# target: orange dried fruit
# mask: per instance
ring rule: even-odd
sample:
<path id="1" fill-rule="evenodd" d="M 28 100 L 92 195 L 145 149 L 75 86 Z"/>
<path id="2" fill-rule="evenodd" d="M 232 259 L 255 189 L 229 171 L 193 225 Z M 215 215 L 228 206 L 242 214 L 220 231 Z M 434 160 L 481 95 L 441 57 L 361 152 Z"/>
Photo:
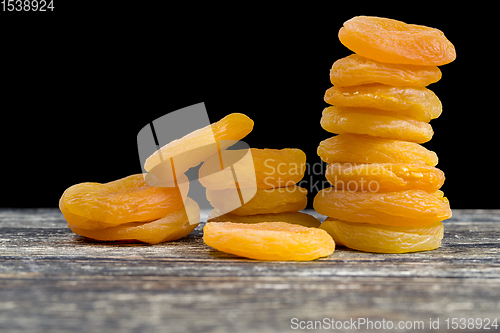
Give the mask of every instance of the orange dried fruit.
<path id="1" fill-rule="evenodd" d="M 432 66 L 439 66 L 452 62 L 456 57 L 456 52 L 453 45 L 440 30 L 424 26 L 405 23 L 397 20 L 377 17 L 361 16 L 357 16 L 345 22 L 338 35 L 341 43 L 352 51 L 364 57 L 387 63 L 406 64 Z"/>
<path id="2" fill-rule="evenodd" d="M 307 190 L 296 185 L 292 186 L 268 189 L 257 189 L 253 198 L 241 205 L 241 198 L 234 195 L 233 190 L 215 190 L 207 189 L 206 195 L 212 206 L 224 212 L 230 211 L 231 214 L 240 215 L 247 215 L 264 214 L 288 212 L 296 212 L 305 209 L 307 202 Z M 245 191 L 255 191 L 255 189 L 248 189 L 242 188 L 241 191 L 242 197 L 246 197 Z M 231 207 L 238 207 L 232 211 Z"/>
<path id="3" fill-rule="evenodd" d="M 225 160 L 230 164 L 240 160 L 243 162 L 238 165 L 236 172 L 238 184 L 240 188 L 248 188 L 253 187 L 262 188 L 285 187 L 295 184 L 303 178 L 306 165 L 306 155 L 301 149 L 262 149 L 250 148 L 252 159 L 248 159 L 246 163 L 241 159 L 247 152 L 247 150 L 229 150 L 223 151 Z M 219 190 L 231 188 L 234 186 L 233 171 L 224 164 L 224 169 L 221 171 L 221 165 L 218 154 L 216 154 L 204 162 L 199 171 L 199 182 L 208 189 Z M 253 160 L 253 164 L 249 162 Z"/>
<path id="4" fill-rule="evenodd" d="M 442 105 L 438 97 L 430 90 L 424 87 L 399 87 L 377 84 L 369 84 L 360 86 L 346 87 L 341 87 L 333 86 L 326 91 L 324 99 L 328 103 L 332 105 L 344 107 L 355 107 L 372 108 L 391 111 L 410 117 L 423 122 L 428 122 L 432 119 L 438 118 L 442 112 Z"/>
<path id="5" fill-rule="evenodd" d="M 399 191 L 414 189 L 430 192 L 435 192 L 443 185 L 445 178 L 444 173 L 439 169 L 431 166 L 419 164 L 372 164 L 332 163 L 328 165 L 325 175 L 327 179 L 332 185 L 338 189 L 352 191 L 386 192 Z"/>
<path id="6" fill-rule="evenodd" d="M 220 251 L 248 258 L 262 260 L 295 261 L 307 261 L 327 256 L 333 253 L 335 248 L 335 243 L 329 234 L 323 230 L 316 228 L 310 228 L 283 222 L 264 222 L 251 224 L 245 223 L 217 222 L 209 222 L 205 225 L 203 239 L 206 244 Z"/>
<path id="7" fill-rule="evenodd" d="M 290 212 L 250 215 L 242 216 L 230 213 L 222 214 L 215 208 L 209 215 L 207 219 L 208 222 L 223 222 L 246 223 L 275 222 L 283 222 L 301 225 L 308 227 L 319 227 L 321 223 L 318 219 L 311 215 L 301 212 Z"/>
<path id="8" fill-rule="evenodd" d="M 115 241 L 130 240 L 143 242 L 151 244 L 156 244 L 169 241 L 177 240 L 186 236 L 195 229 L 199 222 L 200 209 L 194 200 L 187 198 L 184 206 L 176 211 L 156 220 L 149 222 L 132 222 L 97 230 L 91 230 L 79 228 L 68 223 L 69 228 L 76 234 L 92 239 L 106 241 Z M 198 216 L 196 224 L 191 220 L 187 217 Z"/>
<path id="9" fill-rule="evenodd" d="M 442 75 L 440 69 L 436 66 L 424 66 L 384 63 L 369 59 L 356 54 L 353 54 L 336 61 L 333 65 L 330 71 L 330 79 L 332 84 L 339 87 L 377 83 L 394 86 L 412 86 L 423 87 L 440 80 Z"/>
<path id="10" fill-rule="evenodd" d="M 160 182 L 167 182 L 184 173 L 190 168 L 196 166 L 218 152 L 219 149 L 224 149 L 242 139 L 252 131 L 254 123 L 250 118 L 243 114 L 239 113 L 232 113 L 215 123 L 195 131 L 162 147 L 148 158 L 144 165 L 144 169 L 155 176 Z"/>
<path id="11" fill-rule="evenodd" d="M 415 226 L 398 227 L 363 223 L 354 223 L 328 218 L 322 224 L 320 228 L 328 232 L 332 237 L 337 245 L 341 245 L 360 251 L 382 253 L 403 253 L 432 250 L 440 247 L 443 236 L 444 228 L 442 222 L 437 222 L 424 226 L 415 227 Z"/>
<path id="12" fill-rule="evenodd" d="M 407 116 L 391 112 L 375 109 L 344 107 L 339 107 L 331 106 L 323 110 L 321 121 L 321 125 L 326 131 L 337 134 L 346 133 L 363 134 L 385 138 L 423 143 L 429 141 L 433 135 L 433 131 L 431 125 L 425 122 L 419 121 Z"/>
<path id="13" fill-rule="evenodd" d="M 423 226 L 450 218 L 452 213 L 447 199 L 443 196 L 443 192 L 437 191 L 433 193 L 429 193 L 421 190 L 410 190 L 394 192 L 370 193 L 372 192 L 354 192 L 341 190 L 337 190 L 333 187 L 324 189 L 317 194 L 314 200 L 314 209 L 319 213 L 342 221 L 399 226 Z"/>
<path id="14" fill-rule="evenodd" d="M 319 146 L 317 152 L 321 159 L 327 163 L 333 163 L 337 162 L 346 163 L 393 163 L 424 164 L 432 166 L 437 165 L 438 161 L 437 154 L 416 143 L 399 140 L 379 138 L 373 136 L 344 133 L 322 141 Z"/>
<path id="15" fill-rule="evenodd" d="M 184 205 L 183 200 L 186 196 L 189 188 L 189 183 L 185 175 L 181 175 L 178 183 L 179 187 L 158 187 L 147 184 L 143 174 L 136 174 L 114 181 L 103 184 L 97 183 L 82 183 L 71 186 L 63 193 L 60 203 L 61 209 L 66 218 L 72 225 L 83 228 L 97 228 L 99 224 L 91 223 L 84 226 L 77 216 L 81 217 L 85 221 L 101 222 L 106 224 L 117 225 L 130 222 L 142 222 L 155 220 L 180 209 Z"/>
<path id="16" fill-rule="evenodd" d="M 117 224 L 106 223 L 97 221 L 93 221 L 86 217 L 74 214 L 68 211 L 64 204 L 64 193 L 59 202 L 59 208 L 65 219 L 68 223 L 74 226 L 77 226 L 82 229 L 93 230 L 103 229 L 116 226 Z"/>

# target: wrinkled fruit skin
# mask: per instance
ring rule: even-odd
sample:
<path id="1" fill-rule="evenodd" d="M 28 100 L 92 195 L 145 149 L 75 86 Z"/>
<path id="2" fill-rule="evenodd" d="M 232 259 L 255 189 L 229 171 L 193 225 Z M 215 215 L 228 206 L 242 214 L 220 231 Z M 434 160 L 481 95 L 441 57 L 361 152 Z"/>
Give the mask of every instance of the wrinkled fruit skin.
<path id="1" fill-rule="evenodd" d="M 231 211 L 231 214 L 240 215 L 240 216 L 247 215 L 264 214 L 288 212 L 297 212 L 305 208 L 307 204 L 307 190 L 296 185 L 292 185 L 284 188 L 264 189 L 257 189 L 254 197 L 238 208 Z M 240 198 L 234 196 L 234 191 L 224 190 L 213 190 L 207 189 L 207 198 L 212 206 L 222 211 L 228 211 L 228 207 L 234 207 L 238 206 Z M 247 189 L 240 189 L 244 197 Z"/>
<path id="2" fill-rule="evenodd" d="M 444 173 L 440 169 L 430 166 L 419 164 L 376 164 L 332 163 L 328 165 L 325 175 L 328 181 L 335 187 L 341 190 L 357 191 L 384 192 L 392 192 L 416 189 L 425 191 L 431 193 L 439 190 L 444 183 L 445 179 Z"/>
<path id="3" fill-rule="evenodd" d="M 393 86 L 424 87 L 440 80 L 442 76 L 440 69 L 436 66 L 423 66 L 383 63 L 354 54 L 353 54 L 336 61 L 333 65 L 330 72 L 330 80 L 332 84 L 339 87 L 352 86 L 377 83 Z"/>
<path id="4" fill-rule="evenodd" d="M 237 171 L 237 179 L 240 188 L 248 188 L 252 187 L 263 188 L 286 187 L 297 183 L 303 178 L 305 171 L 306 155 L 301 149 L 261 149 L 251 148 L 250 151 L 252 156 L 253 164 L 248 166 L 239 164 Z M 221 170 L 220 160 L 218 155 L 214 155 L 204 163 L 199 170 L 199 178 L 200 182 L 204 187 L 215 190 L 220 190 L 234 187 L 234 182 L 232 171 L 224 165 L 225 170 Z M 224 153 L 230 155 L 229 162 L 236 161 L 247 151 L 241 150 L 225 151 Z"/>
<path id="5" fill-rule="evenodd" d="M 419 121 L 407 116 L 391 112 L 376 109 L 341 107 L 331 106 L 323 110 L 321 121 L 321 125 L 326 131 L 338 134 L 349 133 L 374 136 L 383 138 L 392 139 L 422 143 L 429 141 L 432 137 L 434 133 L 431 125 L 425 122 Z"/>
<path id="6" fill-rule="evenodd" d="M 392 226 L 376 225 L 365 223 L 354 223 L 328 218 L 322 224 L 320 228 L 328 232 L 332 237 L 337 245 L 342 245 L 360 251 L 382 253 L 403 253 L 432 250 L 440 247 L 444 232 L 444 228 L 442 222 L 437 222 L 421 227 L 396 227 Z"/>
<path id="7" fill-rule="evenodd" d="M 321 142 L 317 150 L 318 154 L 323 161 L 327 163 L 393 163 L 422 164 L 432 166 L 437 165 L 438 161 L 437 154 L 416 143 L 398 140 L 380 138 L 366 135 L 360 135 L 345 133 L 327 139 Z"/>
<path id="8" fill-rule="evenodd" d="M 217 222 L 209 222 L 205 225 L 203 239 L 206 244 L 220 251 L 248 258 L 262 260 L 297 261 L 307 261 L 327 256 L 333 253 L 335 248 L 335 243 L 329 234 L 323 230 L 316 228 L 310 228 L 283 222 L 265 222 L 249 224 L 245 223 Z"/>
<path id="9" fill-rule="evenodd" d="M 185 206 L 174 212 L 156 220 L 151 222 L 132 222 L 110 227 L 103 229 L 93 230 L 83 229 L 72 225 L 68 223 L 69 228 L 76 234 L 92 239 L 104 241 L 122 241 L 126 240 L 143 242 L 151 244 L 156 244 L 164 242 L 177 240 L 186 236 L 192 232 L 199 223 L 193 223 L 189 220 L 188 216 L 198 216 L 197 221 L 199 222 L 200 218 L 200 211 L 199 207 L 193 199 L 187 197 Z"/>
<path id="10" fill-rule="evenodd" d="M 409 24 L 399 21 L 391 19 L 377 17 L 357 16 L 345 22 L 344 27 L 340 29 L 338 36 L 342 44 L 358 55 L 378 61 L 388 63 L 433 66 L 440 66 L 452 62 L 456 57 L 456 52 L 453 45 L 440 30 L 424 26 Z"/>
<path id="11" fill-rule="evenodd" d="M 189 189 L 189 183 L 185 175 L 179 178 L 179 187 L 158 187 L 147 185 L 144 174 L 137 174 L 104 184 L 96 183 L 83 183 L 74 185 L 68 188 L 63 194 L 60 201 L 61 210 L 70 224 L 86 229 L 93 229 L 98 226 L 94 223 L 83 223 L 80 219 L 113 225 L 131 222 L 142 222 L 156 220 L 180 209 L 184 205 L 183 201 Z"/>
<path id="12" fill-rule="evenodd" d="M 314 209 L 319 213 L 342 221 L 376 224 L 395 226 L 423 226 L 450 218 L 452 213 L 447 199 L 443 196 L 443 192 L 437 191 L 433 193 L 429 193 L 421 190 L 410 190 L 394 192 L 370 193 L 372 192 L 354 192 L 339 190 L 332 188 L 327 188 L 319 192 L 314 199 Z"/>
<path id="13" fill-rule="evenodd" d="M 395 112 L 423 122 L 428 122 L 432 119 L 438 118 L 442 112 L 442 105 L 438 97 L 430 90 L 424 87 L 396 87 L 387 85 L 375 84 L 368 84 L 366 85 L 347 87 L 340 87 L 334 86 L 326 90 L 324 100 L 329 104 L 344 107 L 357 107 L 378 109 Z"/>
<path id="14" fill-rule="evenodd" d="M 275 222 L 283 222 L 301 225 L 307 227 L 319 227 L 321 223 L 319 220 L 311 215 L 301 212 L 289 212 L 265 214 L 248 215 L 242 216 L 229 213 L 221 215 L 217 209 L 214 209 L 209 215 L 207 221 L 210 222 L 223 222 L 246 223 Z"/>

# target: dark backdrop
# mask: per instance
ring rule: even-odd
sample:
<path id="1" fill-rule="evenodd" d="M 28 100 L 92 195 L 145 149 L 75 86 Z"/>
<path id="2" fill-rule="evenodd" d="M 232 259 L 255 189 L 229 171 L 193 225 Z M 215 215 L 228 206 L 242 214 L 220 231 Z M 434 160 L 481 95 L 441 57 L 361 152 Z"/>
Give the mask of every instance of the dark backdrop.
<path id="1" fill-rule="evenodd" d="M 352 53 L 339 42 L 337 34 L 344 21 L 356 15 L 382 16 L 441 29 L 457 49 L 457 61 L 442 67 L 443 79 L 430 87 L 443 102 L 443 115 L 431 123 L 435 132 L 433 139 L 423 145 L 439 155 L 439 165 L 447 177 L 442 189 L 450 200 L 452 208 L 499 208 L 494 194 L 498 184 L 496 175 L 497 129 L 496 44 L 498 29 L 492 14 L 496 11 L 476 3 L 472 7 L 448 8 L 426 4 L 416 7 L 352 3 L 341 7 L 318 5 L 285 6 L 276 11 L 265 5 L 243 5 L 237 8 L 207 6 L 202 8 L 190 3 L 185 9 L 135 2 L 115 8 L 56 1 L 54 13 L 1 13 L 3 40 L 1 64 L 3 131 L 3 176 L 6 182 L 0 205 L 4 207 L 56 207 L 59 197 L 67 187 L 80 182 L 106 182 L 141 171 L 136 145 L 136 133 L 150 121 L 167 113 L 200 102 L 205 102 L 211 121 L 215 121 L 232 112 L 245 113 L 255 121 L 254 131 L 245 139 L 253 148 L 300 148 L 306 152 L 309 164 L 320 162 L 316 149 L 320 141 L 332 136 L 320 127 L 321 111 L 328 105 L 323 101 L 324 91 L 330 87 L 329 70 L 334 61 Z M 316 176 L 313 181 L 324 182 L 324 176 Z"/>

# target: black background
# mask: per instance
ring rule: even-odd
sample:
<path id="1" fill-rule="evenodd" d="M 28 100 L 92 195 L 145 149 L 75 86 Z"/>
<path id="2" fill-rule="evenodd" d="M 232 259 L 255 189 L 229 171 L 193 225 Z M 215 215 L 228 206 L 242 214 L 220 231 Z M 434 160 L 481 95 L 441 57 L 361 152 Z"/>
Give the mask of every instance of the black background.
<path id="1" fill-rule="evenodd" d="M 305 151 L 310 164 L 321 161 L 315 152 L 319 142 L 332 135 L 320 128 L 321 111 L 328 105 L 323 101 L 324 91 L 330 87 L 329 71 L 334 61 L 352 53 L 338 41 L 337 33 L 343 22 L 357 15 L 382 16 L 441 29 L 456 47 L 457 61 L 442 67 L 442 80 L 429 86 L 443 102 L 443 114 L 431 122 L 435 133 L 433 139 L 423 146 L 438 153 L 439 165 L 447 177 L 443 189 L 453 208 L 500 208 L 495 197 L 498 186 L 497 167 L 497 74 L 498 23 L 494 16 L 496 9 L 478 3 L 445 7 L 437 3 L 362 3 L 284 4 L 278 8 L 258 4 L 224 5 L 187 3 L 185 8 L 142 2 L 108 5 L 56 0 L 53 13 L 1 13 L 2 45 L 0 74 L 3 122 L 2 141 L 2 172 L 6 183 L 0 207 L 56 207 L 60 196 L 67 187 L 80 182 L 106 182 L 141 172 L 136 143 L 137 132 L 149 122 L 169 112 L 200 102 L 205 102 L 211 121 L 215 121 L 232 112 L 243 112 L 255 121 L 254 131 L 244 140 L 255 148 L 299 148 Z M 315 176 L 316 181 L 324 181 L 324 176 Z"/>

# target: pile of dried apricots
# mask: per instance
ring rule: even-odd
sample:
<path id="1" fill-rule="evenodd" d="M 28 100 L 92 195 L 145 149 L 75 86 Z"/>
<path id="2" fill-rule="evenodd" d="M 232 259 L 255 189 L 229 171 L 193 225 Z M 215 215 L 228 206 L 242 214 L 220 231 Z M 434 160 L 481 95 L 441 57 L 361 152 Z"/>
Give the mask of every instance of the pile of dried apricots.
<path id="1" fill-rule="evenodd" d="M 435 249 L 439 247 L 443 236 L 443 226 L 440 222 L 452 216 L 449 203 L 440 189 L 444 182 L 444 173 L 435 167 L 438 162 L 437 154 L 419 145 L 432 139 L 433 131 L 429 121 L 440 116 L 442 109 L 441 100 L 426 86 L 441 79 L 441 73 L 438 66 L 452 62 L 456 56 L 455 49 L 441 31 L 423 26 L 409 24 L 386 18 L 358 16 L 345 22 L 339 33 L 340 42 L 355 53 L 336 61 L 331 68 L 330 77 L 333 86 L 325 92 L 325 101 L 332 105 L 323 110 L 321 126 L 327 131 L 338 135 L 320 142 L 318 154 L 328 165 L 326 177 L 333 187 L 324 189 L 317 194 L 314 200 L 314 207 L 317 212 L 329 216 L 321 226 L 335 239 L 336 244 L 363 251 L 387 253 L 400 253 Z"/>
<path id="2" fill-rule="evenodd" d="M 73 232 L 79 235 L 98 240 L 110 241 L 115 240 L 136 240 L 152 244 L 180 239 L 195 229 L 200 220 L 200 209 L 196 202 L 187 196 L 189 189 L 189 182 L 185 172 L 192 166 L 198 165 L 214 152 L 209 143 L 215 139 L 217 142 L 225 140 L 240 140 L 253 130 L 253 121 L 244 114 L 233 113 L 213 124 L 195 131 L 178 140 L 174 140 L 157 151 L 146 160 L 145 169 L 148 173 L 129 176 L 106 184 L 92 183 L 82 183 L 71 186 L 62 195 L 59 206 Z M 186 150 L 194 151 L 194 154 L 179 154 Z"/>
<path id="3" fill-rule="evenodd" d="M 139 241 L 153 244 L 180 239 L 193 231 L 200 222 L 200 209 L 196 202 L 188 197 L 189 181 L 185 173 L 188 169 L 203 162 L 199 170 L 199 181 L 207 189 L 207 197 L 215 208 L 210 215 L 204 230 L 204 239 L 207 244 L 222 251 L 261 260 L 311 260 L 334 253 L 334 241 L 326 231 L 319 229 L 320 221 L 312 216 L 301 212 L 307 205 L 307 190 L 296 185 L 304 176 L 306 157 L 300 149 L 267 149 L 225 150 L 230 146 L 250 133 L 253 128 L 253 121 L 244 114 L 233 113 L 213 124 L 191 133 L 162 147 L 147 159 L 144 166 L 147 173 L 129 176 L 106 184 L 92 183 L 83 183 L 72 186 L 65 191 L 60 199 L 59 206 L 73 232 L 81 236 L 104 241 L 126 240 Z"/>
<path id="4" fill-rule="evenodd" d="M 307 205 L 307 190 L 296 184 L 304 177 L 307 156 L 299 149 L 257 149 L 227 150 L 230 146 L 253 131 L 253 121 L 244 114 L 234 113 L 209 126 L 197 130 L 160 148 L 145 161 L 144 168 L 147 173 L 133 175 L 104 184 L 83 183 L 70 186 L 60 198 L 59 206 L 73 232 L 84 237 L 105 241 L 128 240 L 153 244 L 180 239 L 193 231 L 200 222 L 200 209 L 196 202 L 188 197 L 189 183 L 185 171 L 203 162 L 199 170 L 199 181 L 206 189 L 207 198 L 214 207 L 203 230 L 205 243 L 221 251 L 259 260 L 312 260 L 332 254 L 337 244 L 364 251 L 394 253 L 428 250 L 439 247 L 443 232 L 442 221 L 452 215 L 447 199 L 439 189 L 444 183 L 444 173 L 436 167 L 437 155 L 419 145 L 430 140 L 433 134 L 429 121 L 440 116 L 442 108 L 436 94 L 424 87 L 441 79 L 439 67 L 456 59 L 454 47 L 439 30 L 383 18 L 359 16 L 347 21 L 339 33 L 340 41 L 355 53 L 334 63 L 329 76 L 334 87 L 327 90 L 324 100 L 333 105 L 324 110 L 321 125 L 324 129 L 337 135 L 320 143 L 318 154 L 328 165 L 326 176 L 333 187 L 319 192 L 313 201 L 316 211 L 329 217 L 322 224 L 315 217 L 301 212 Z"/>

